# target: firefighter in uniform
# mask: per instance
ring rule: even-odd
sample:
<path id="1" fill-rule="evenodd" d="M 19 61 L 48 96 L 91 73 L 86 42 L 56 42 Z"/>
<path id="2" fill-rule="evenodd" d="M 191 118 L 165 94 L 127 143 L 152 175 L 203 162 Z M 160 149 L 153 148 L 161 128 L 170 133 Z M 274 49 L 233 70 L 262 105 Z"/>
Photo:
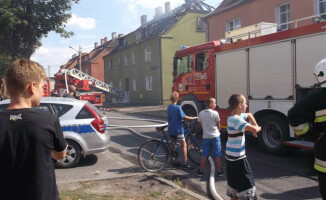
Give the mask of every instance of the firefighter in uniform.
<path id="1" fill-rule="evenodd" d="M 314 152 L 315 156 L 315 160 L 314 167 L 317 171 L 318 175 L 318 179 L 320 192 L 323 200 L 326 200 L 326 135 L 325 137 L 326 129 L 326 58 L 323 58 L 315 67 L 314 75 L 315 75 L 321 88 L 315 91 L 310 93 L 305 96 L 292 107 L 288 112 L 288 120 L 296 135 L 300 136 L 306 134 L 312 134 L 315 141 Z"/>

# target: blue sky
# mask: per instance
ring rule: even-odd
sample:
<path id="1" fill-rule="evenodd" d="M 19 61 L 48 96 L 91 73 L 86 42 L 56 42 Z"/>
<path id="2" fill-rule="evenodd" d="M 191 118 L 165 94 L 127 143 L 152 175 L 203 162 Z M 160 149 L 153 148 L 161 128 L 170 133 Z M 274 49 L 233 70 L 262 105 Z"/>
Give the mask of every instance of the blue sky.
<path id="1" fill-rule="evenodd" d="M 70 46 L 77 50 L 81 47 L 83 52 L 89 53 L 93 48 L 96 41 L 100 45 L 100 40 L 106 37 L 110 40 L 112 31 L 118 34 L 128 34 L 140 26 L 140 15 L 147 15 L 147 20 L 150 21 L 154 15 L 156 7 L 160 6 L 164 7 L 165 2 L 170 2 L 172 9 L 184 3 L 184 0 L 80 0 L 80 4 L 74 4 L 71 11 L 72 17 L 68 22 L 65 30 L 72 31 L 76 34 L 69 39 L 61 38 L 60 35 L 53 32 L 49 33 L 48 37 L 42 38 L 42 46 L 32 55 L 31 59 L 40 63 L 45 68 L 48 75 L 49 70 L 52 77 L 57 72 L 60 66 L 64 64 L 77 52 L 69 47 Z M 204 0 L 205 3 L 216 8 L 223 0 Z"/>

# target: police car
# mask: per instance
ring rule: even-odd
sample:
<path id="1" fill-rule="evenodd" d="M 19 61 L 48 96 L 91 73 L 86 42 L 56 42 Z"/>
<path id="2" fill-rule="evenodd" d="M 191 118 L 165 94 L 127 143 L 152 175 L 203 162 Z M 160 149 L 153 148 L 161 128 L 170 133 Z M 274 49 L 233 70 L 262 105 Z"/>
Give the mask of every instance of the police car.
<path id="1" fill-rule="evenodd" d="M 67 154 L 65 158 L 56 162 L 55 164 L 56 168 L 71 168 L 77 166 L 80 160 L 88 155 L 105 151 L 109 148 L 110 138 L 107 128 L 108 124 L 107 117 L 98 109 L 87 101 L 76 100 L 72 98 L 50 97 L 43 97 L 39 107 L 33 108 L 46 112 L 57 115 L 59 118 L 62 128 L 64 136 L 68 144 Z M 0 112 L 8 107 L 11 100 L 6 100 L 0 101 Z"/>

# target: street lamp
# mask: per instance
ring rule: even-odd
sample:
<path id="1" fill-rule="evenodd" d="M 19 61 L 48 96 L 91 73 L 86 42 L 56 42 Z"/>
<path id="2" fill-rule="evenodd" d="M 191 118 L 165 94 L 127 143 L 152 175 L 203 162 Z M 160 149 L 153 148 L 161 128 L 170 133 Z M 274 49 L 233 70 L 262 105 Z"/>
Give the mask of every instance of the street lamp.
<path id="1" fill-rule="evenodd" d="M 74 48 L 70 46 L 68 47 L 76 51 L 77 53 L 78 51 L 79 57 L 79 70 L 82 71 L 81 68 L 81 55 L 82 53 L 81 46 L 79 46 L 79 50 L 77 50 Z"/>

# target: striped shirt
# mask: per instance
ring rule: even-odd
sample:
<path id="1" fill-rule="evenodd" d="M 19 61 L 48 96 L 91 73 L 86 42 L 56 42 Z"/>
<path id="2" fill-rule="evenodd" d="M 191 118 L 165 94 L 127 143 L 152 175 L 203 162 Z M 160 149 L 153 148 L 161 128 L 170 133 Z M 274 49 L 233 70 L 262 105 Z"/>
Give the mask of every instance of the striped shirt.
<path id="1" fill-rule="evenodd" d="M 248 117 L 246 113 L 241 113 L 239 117 L 239 115 L 233 115 L 228 117 L 227 121 L 227 125 L 228 139 L 226 145 L 226 155 L 229 156 L 237 158 L 242 158 L 246 156 L 245 153 L 245 139 L 244 132 L 245 128 L 248 124 L 248 122 L 244 120 Z M 244 134 L 239 134 L 239 133 L 243 133 Z"/>

